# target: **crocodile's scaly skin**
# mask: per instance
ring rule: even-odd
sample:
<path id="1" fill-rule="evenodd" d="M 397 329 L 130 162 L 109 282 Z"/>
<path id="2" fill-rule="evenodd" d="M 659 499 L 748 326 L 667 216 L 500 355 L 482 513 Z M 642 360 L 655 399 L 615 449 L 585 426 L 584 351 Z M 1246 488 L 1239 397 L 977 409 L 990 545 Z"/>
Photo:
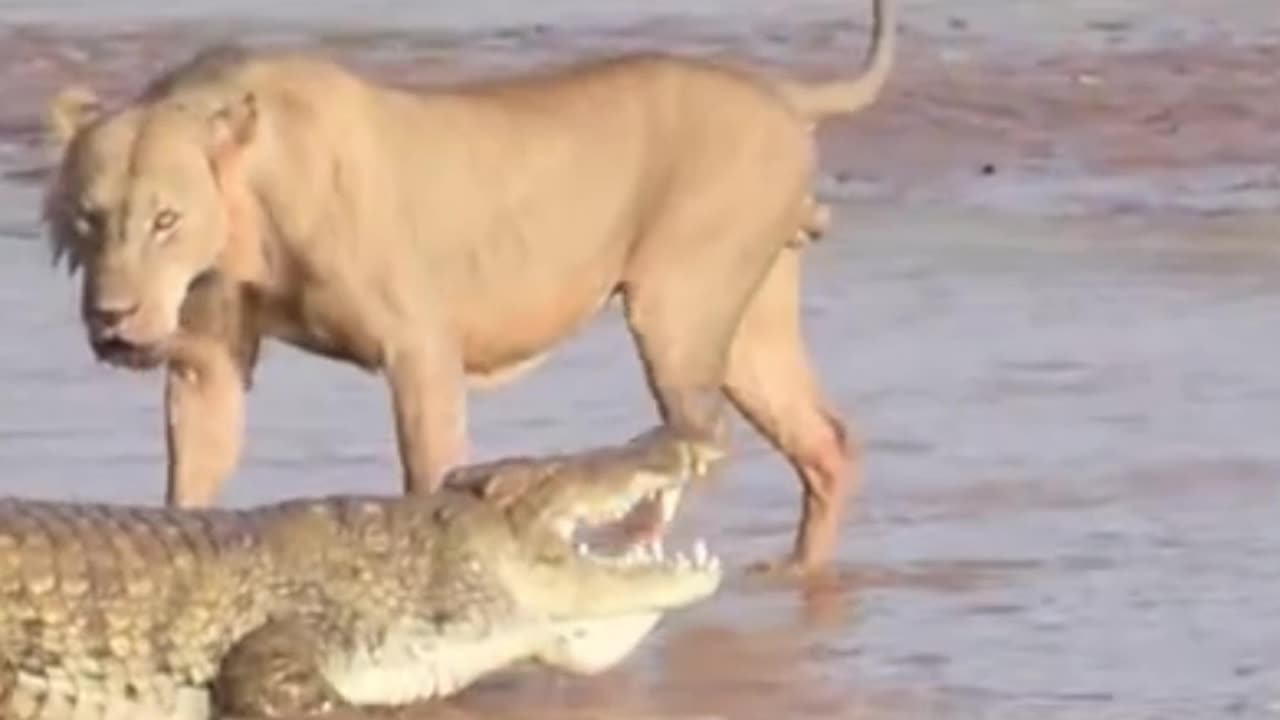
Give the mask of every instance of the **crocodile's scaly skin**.
<path id="1" fill-rule="evenodd" d="M 460 486 L 426 498 L 344 497 L 298 500 L 254 509 L 193 511 L 0 499 L 0 717 L 4 720 L 204 719 L 220 706 L 236 711 L 244 697 L 263 708 L 262 693 L 277 693 L 284 709 L 323 710 L 339 698 L 334 687 L 364 683 L 354 668 L 403 656 L 416 660 L 454 638 L 473 643 L 508 632 L 538 634 L 542 625 L 521 623 L 519 603 L 495 569 L 493 558 L 519 558 L 523 541 L 506 530 L 508 518 L 472 487 Z M 418 685 L 402 692 L 442 696 L 495 667 L 493 658 L 453 653 L 407 675 Z M 364 693 L 393 702 L 398 691 L 384 683 Z"/>
<path id="2" fill-rule="evenodd" d="M 195 512 L 13 501 L 0 502 L 0 695 L 4 703 L 4 718 L 136 717 L 144 711 L 163 717 L 206 717 L 208 700 L 201 691 L 218 672 L 218 663 L 234 642 L 281 608 L 301 614 L 323 612 L 325 604 L 342 598 L 367 611 L 392 600 L 399 577 L 386 575 L 387 566 L 374 569 L 367 556 L 385 548 L 382 564 L 402 563 L 405 581 L 417 580 L 428 568 L 431 516 L 415 507 L 381 500 L 334 499 L 296 502 L 263 510 Z M 302 573 L 277 574 L 274 567 L 291 554 L 301 566 Z M 334 541 L 346 533 L 368 539 L 359 545 Z M 99 704 L 96 715 L 85 706 Z"/>

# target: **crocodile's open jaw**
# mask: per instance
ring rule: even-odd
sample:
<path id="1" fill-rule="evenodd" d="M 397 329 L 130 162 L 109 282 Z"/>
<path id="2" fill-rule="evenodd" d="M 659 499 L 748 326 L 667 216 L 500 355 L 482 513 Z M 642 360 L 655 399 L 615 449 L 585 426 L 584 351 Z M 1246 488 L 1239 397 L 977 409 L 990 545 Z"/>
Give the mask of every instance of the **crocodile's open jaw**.
<path id="1" fill-rule="evenodd" d="M 618 505 L 599 509 L 593 512 L 581 511 L 577 515 L 565 517 L 557 523 L 557 530 L 563 539 L 569 541 L 574 539 L 574 533 L 580 523 L 595 527 L 611 525 L 618 529 L 627 530 L 628 521 L 640 512 L 655 511 L 658 516 L 658 523 L 655 530 L 660 531 L 669 526 L 675 515 L 683 489 L 683 482 L 674 482 L 665 487 L 661 487 L 648 492 L 641 496 L 620 500 Z M 634 536 L 635 532 L 627 535 Z"/>
<path id="2" fill-rule="evenodd" d="M 484 495 L 507 499 L 503 505 L 519 539 L 520 562 L 504 563 L 508 586 L 518 587 L 523 606 L 549 621 L 552 635 L 535 653 L 541 661 L 570 672 L 593 673 L 611 666 L 629 654 L 668 610 L 688 606 L 713 594 L 722 580 L 721 562 L 701 539 L 682 550 L 667 549 L 659 532 L 638 541 L 625 525 L 638 507 L 660 510 L 664 528 L 672 519 L 682 490 L 693 477 L 706 473 L 707 465 L 722 456 L 718 449 L 657 432 L 638 437 L 614 453 L 598 453 L 590 465 L 568 463 L 539 474 L 491 473 Z"/>
<path id="3" fill-rule="evenodd" d="M 692 604 L 713 594 L 722 580 L 721 561 L 699 540 L 683 551 L 666 550 L 658 533 L 637 542 L 634 532 L 617 532 L 637 508 L 649 507 L 661 513 L 664 528 L 673 517 L 682 490 L 692 478 L 706 474 L 709 464 L 724 456 L 718 447 L 657 428 L 622 445 L 577 455 L 501 461 L 459 469 L 446 482 L 447 487 L 475 496 L 503 520 L 479 519 L 508 537 L 500 542 L 492 531 L 472 533 L 490 540 L 471 544 L 471 552 L 519 604 L 519 615 L 536 619 L 551 636 L 543 636 L 532 653 L 545 662 L 572 672 L 595 672 L 626 656 L 654 625 L 663 612 Z"/>
<path id="4" fill-rule="evenodd" d="M 661 529 L 669 526 L 682 485 L 680 481 L 631 499 L 631 504 L 612 506 L 607 512 L 589 513 L 557 523 L 557 533 L 563 542 L 573 547 L 576 571 L 596 580 L 583 579 L 585 614 L 580 618 L 559 619 L 555 623 L 555 638 L 538 653 L 539 661 L 577 675 L 598 673 L 614 665 L 630 654 L 658 623 L 664 610 L 692 603 L 713 593 L 722 579 L 721 559 L 709 551 L 706 541 L 697 538 L 687 550 L 667 551 L 660 533 L 646 535 L 644 541 L 635 541 L 635 536 L 622 527 L 622 541 L 591 543 L 589 536 L 623 526 L 632 512 L 648 503 L 664 510 Z M 605 532 L 606 539 L 617 534 Z"/>
<path id="5" fill-rule="evenodd" d="M 703 539 L 697 539 L 687 551 L 667 552 L 660 532 L 668 527 L 674 517 L 686 478 L 653 475 L 635 479 L 642 491 L 623 496 L 616 503 L 593 508 L 575 507 L 574 512 L 556 522 L 556 531 L 562 540 L 572 545 L 580 558 L 618 569 L 666 569 L 676 572 L 708 572 L 719 575 L 721 560 L 711 553 Z M 638 535 L 630 531 L 628 520 L 639 510 L 647 509 L 646 505 L 656 509 L 662 514 L 657 532 Z"/>

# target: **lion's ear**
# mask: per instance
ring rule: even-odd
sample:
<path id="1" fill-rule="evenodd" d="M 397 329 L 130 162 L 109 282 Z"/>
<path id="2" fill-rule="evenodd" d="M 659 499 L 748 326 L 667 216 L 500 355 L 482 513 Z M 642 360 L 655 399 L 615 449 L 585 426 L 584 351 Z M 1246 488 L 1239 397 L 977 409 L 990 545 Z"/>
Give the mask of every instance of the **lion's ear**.
<path id="1" fill-rule="evenodd" d="M 210 128 L 214 152 L 220 152 L 249 143 L 253 138 L 258 120 L 256 98 L 252 93 L 245 93 L 217 110 L 210 118 Z"/>
<path id="2" fill-rule="evenodd" d="M 55 152 L 60 156 L 75 135 L 82 129 L 98 118 L 102 112 L 102 106 L 95 92 L 86 86 L 76 85 L 62 89 L 53 99 L 48 106 L 46 120 L 46 129 Z"/>

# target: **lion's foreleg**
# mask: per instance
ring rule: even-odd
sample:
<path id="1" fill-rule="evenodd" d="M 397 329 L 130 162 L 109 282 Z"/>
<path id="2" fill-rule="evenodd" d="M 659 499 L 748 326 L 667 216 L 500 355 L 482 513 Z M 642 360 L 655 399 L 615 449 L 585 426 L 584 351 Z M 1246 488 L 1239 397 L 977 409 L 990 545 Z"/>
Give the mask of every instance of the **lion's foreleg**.
<path id="1" fill-rule="evenodd" d="M 212 505 L 222 485 L 238 464 L 243 445 L 245 389 L 241 373 L 228 347 L 210 339 L 186 340 L 183 358 L 170 361 L 166 381 L 166 437 L 168 453 L 167 504 L 182 507 L 198 507 Z"/>
<path id="2" fill-rule="evenodd" d="M 466 461 L 468 452 L 466 422 L 466 393 L 465 378 L 459 354 L 446 343 L 416 343 L 388 351 L 384 364 L 392 400 L 397 441 L 404 477 L 405 493 L 424 494 L 435 491 L 449 469 Z"/>
<path id="3" fill-rule="evenodd" d="M 166 380 L 166 437 L 168 453 L 167 504 L 182 507 L 211 506 L 225 480 L 232 474 L 242 454 L 245 414 L 245 397 L 256 362 L 261 339 L 254 307 L 238 284 L 214 272 L 195 282 L 181 308 L 180 329 L 171 349 Z"/>

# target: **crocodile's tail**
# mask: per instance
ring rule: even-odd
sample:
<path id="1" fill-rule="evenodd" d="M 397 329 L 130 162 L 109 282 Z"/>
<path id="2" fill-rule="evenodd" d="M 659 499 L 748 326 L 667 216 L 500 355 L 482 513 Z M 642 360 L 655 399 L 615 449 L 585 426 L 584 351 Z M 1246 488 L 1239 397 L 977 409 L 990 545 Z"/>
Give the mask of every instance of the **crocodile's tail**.
<path id="1" fill-rule="evenodd" d="M 894 63 L 896 40 L 896 0 L 873 0 L 874 25 L 872 41 L 863 73 L 855 78 L 824 82 L 785 82 L 782 87 L 783 93 L 803 115 L 815 119 L 838 114 L 853 114 L 876 100 L 885 84 Z"/>

